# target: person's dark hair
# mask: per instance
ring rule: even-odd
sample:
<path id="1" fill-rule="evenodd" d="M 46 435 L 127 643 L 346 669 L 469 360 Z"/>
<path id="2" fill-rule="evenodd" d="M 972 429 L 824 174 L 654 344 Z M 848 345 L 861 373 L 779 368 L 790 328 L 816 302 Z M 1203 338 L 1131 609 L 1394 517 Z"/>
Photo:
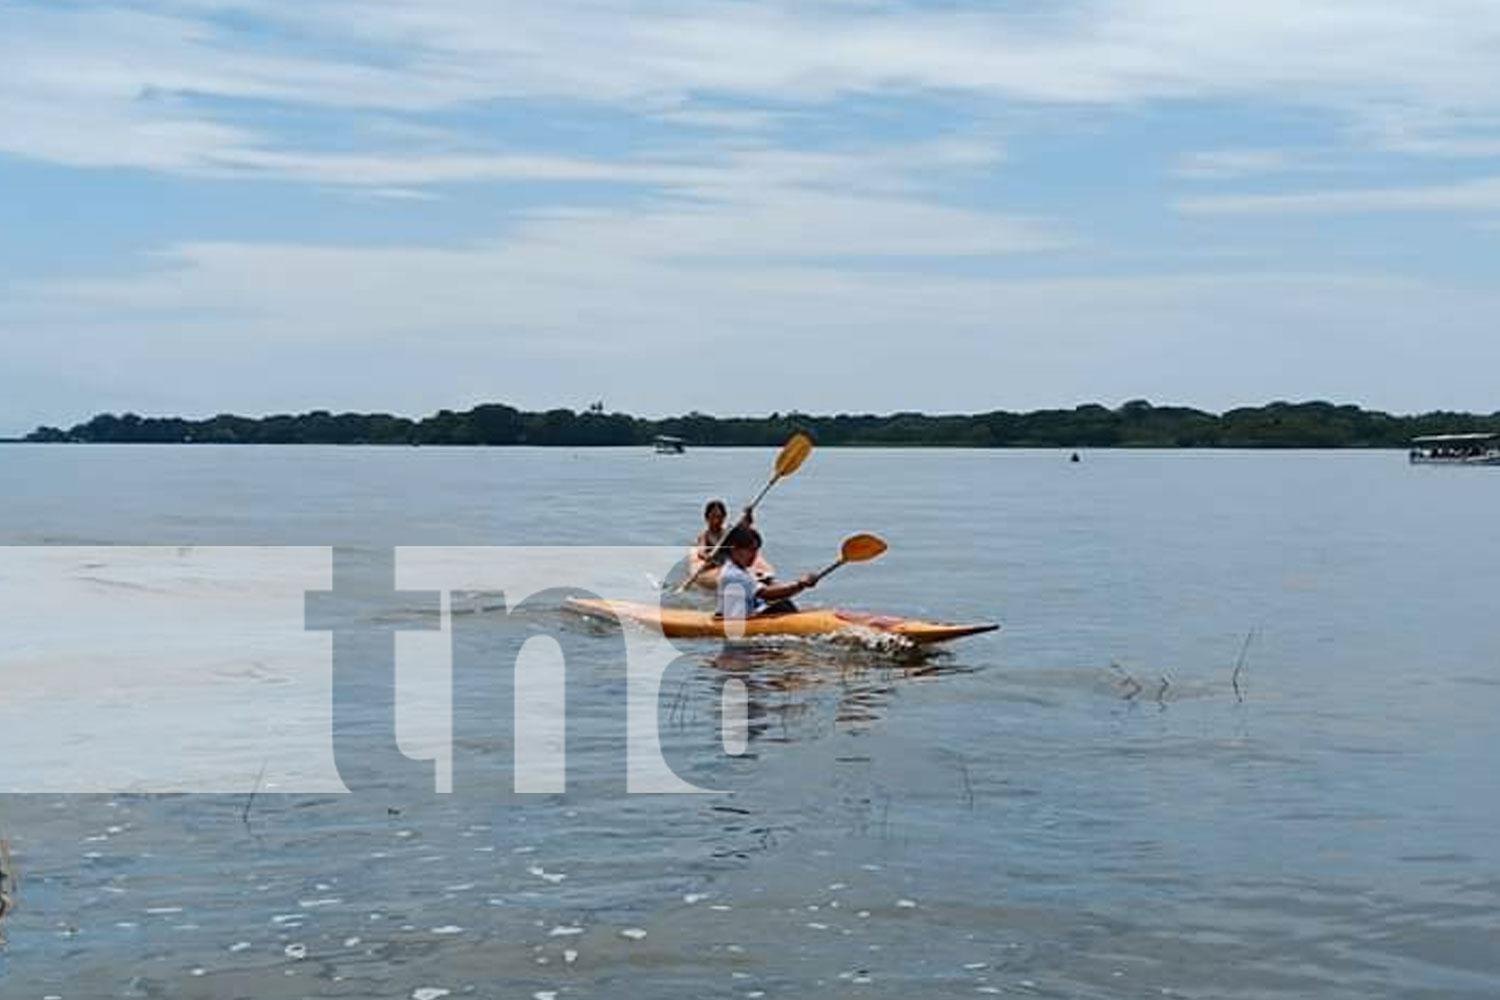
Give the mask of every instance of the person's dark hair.
<path id="1" fill-rule="evenodd" d="M 727 517 L 727 506 L 722 500 L 716 499 L 712 499 L 706 504 L 704 510 L 704 517 L 707 518 L 716 509 Z"/>
<path id="2" fill-rule="evenodd" d="M 763 543 L 760 534 L 754 529 L 744 525 L 736 525 L 727 535 L 724 543 L 726 547 L 731 549 L 735 548 L 746 547 L 758 550 Z"/>

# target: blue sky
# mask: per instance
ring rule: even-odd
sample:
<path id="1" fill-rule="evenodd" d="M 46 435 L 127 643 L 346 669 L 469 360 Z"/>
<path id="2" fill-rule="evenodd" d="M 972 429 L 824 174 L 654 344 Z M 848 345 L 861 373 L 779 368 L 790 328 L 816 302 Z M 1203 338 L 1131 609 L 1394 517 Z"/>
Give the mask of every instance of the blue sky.
<path id="1" fill-rule="evenodd" d="M 1500 239 L 1500 5 L 1474 0 L 1095 0 L 1046 4 L 839 0 L 671 3 L 658 0 L 465 0 L 0 2 L 0 435 L 108 410 L 182 414 L 354 409 L 421 413 L 496 399 L 531 408 L 605 403 L 640 414 L 1026 409 L 1138 398 L 1217 409 L 1278 399 L 1328 398 L 1403 412 L 1440 408 L 1500 411 L 1497 262 Z"/>

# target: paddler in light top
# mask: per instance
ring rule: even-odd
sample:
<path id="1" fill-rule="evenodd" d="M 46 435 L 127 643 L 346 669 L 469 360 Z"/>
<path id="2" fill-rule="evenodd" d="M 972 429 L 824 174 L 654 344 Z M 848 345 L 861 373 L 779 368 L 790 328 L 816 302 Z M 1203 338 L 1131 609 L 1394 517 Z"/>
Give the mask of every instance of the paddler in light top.
<path id="1" fill-rule="evenodd" d="M 699 535 L 695 544 L 699 547 L 699 558 L 716 566 L 721 565 L 728 557 L 727 549 L 718 548 L 726 532 L 727 506 L 722 500 L 714 499 L 708 502 L 704 509 L 705 528 Z"/>
<path id="2" fill-rule="evenodd" d="M 797 580 L 779 584 L 758 580 L 751 572 L 761 548 L 761 537 L 756 530 L 745 525 L 738 525 L 729 532 L 725 542 L 729 555 L 720 572 L 717 611 L 717 615 L 722 618 L 743 620 L 754 615 L 786 613 L 797 609 L 790 599 L 817 585 L 817 575 L 809 573 Z"/>
<path id="3" fill-rule="evenodd" d="M 707 563 L 705 569 L 710 571 L 722 566 L 728 559 L 728 547 L 721 544 L 732 526 L 727 524 L 727 506 L 722 500 L 714 499 L 705 504 L 704 513 L 706 527 L 694 541 L 697 563 Z M 760 558 L 753 567 L 752 571 L 758 578 L 769 579 L 774 575 L 774 566 Z M 754 524 L 753 509 L 745 509 L 738 523 L 751 528 Z M 707 589 L 713 589 L 716 576 L 705 573 L 703 580 Z"/>

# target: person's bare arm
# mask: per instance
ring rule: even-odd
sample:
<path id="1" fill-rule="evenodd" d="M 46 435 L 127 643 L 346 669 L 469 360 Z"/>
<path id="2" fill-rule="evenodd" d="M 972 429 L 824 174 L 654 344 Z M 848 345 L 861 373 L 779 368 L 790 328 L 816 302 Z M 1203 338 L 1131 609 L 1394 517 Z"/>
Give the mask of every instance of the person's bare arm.
<path id="1" fill-rule="evenodd" d="M 817 581 L 814 574 L 806 574 L 800 579 L 782 584 L 773 584 L 760 587 L 757 592 L 757 596 L 765 602 L 770 603 L 791 598 L 806 590 L 816 586 Z"/>

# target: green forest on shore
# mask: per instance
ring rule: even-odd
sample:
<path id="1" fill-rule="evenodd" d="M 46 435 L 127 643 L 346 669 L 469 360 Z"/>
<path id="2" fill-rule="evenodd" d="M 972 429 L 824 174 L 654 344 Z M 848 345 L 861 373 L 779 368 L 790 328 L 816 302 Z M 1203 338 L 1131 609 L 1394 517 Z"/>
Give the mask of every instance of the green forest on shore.
<path id="1" fill-rule="evenodd" d="M 930 415 L 918 413 L 813 415 L 796 412 L 759 417 L 716 417 L 699 413 L 653 420 L 605 410 L 600 403 L 576 412 L 567 408 L 528 413 L 504 404 L 483 404 L 464 411 L 443 410 L 418 420 L 382 413 L 333 413 L 321 411 L 254 418 L 224 414 L 205 419 L 102 414 L 68 429 L 41 426 L 22 440 L 37 443 L 310 444 L 474 446 L 625 446 L 649 444 L 658 434 L 680 437 L 690 446 L 776 446 L 798 429 L 809 433 L 823 446 L 1262 448 L 1404 447 L 1413 436 L 1442 433 L 1500 432 L 1500 414 L 1437 412 L 1404 416 L 1318 401 L 1235 408 L 1220 414 L 1135 400 L 1114 408 L 1093 404 L 1020 413 L 1000 410 L 966 415 Z"/>

